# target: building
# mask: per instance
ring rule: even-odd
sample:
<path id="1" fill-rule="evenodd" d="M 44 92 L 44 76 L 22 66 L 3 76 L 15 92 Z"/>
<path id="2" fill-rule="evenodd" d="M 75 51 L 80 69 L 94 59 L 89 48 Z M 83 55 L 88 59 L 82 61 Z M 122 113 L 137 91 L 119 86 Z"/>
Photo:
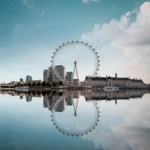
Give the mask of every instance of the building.
<path id="1" fill-rule="evenodd" d="M 79 79 L 73 79 L 73 84 L 77 86 L 80 86 L 80 82 Z"/>
<path id="2" fill-rule="evenodd" d="M 22 77 L 21 79 L 20 77 L 20 82 L 24 82 Z"/>
<path id="3" fill-rule="evenodd" d="M 104 77 L 86 77 L 85 82 L 87 84 L 91 87 L 104 88 L 106 86 L 114 86 L 120 88 L 145 88 L 147 87 L 145 83 L 140 79 L 132 79 L 124 77 L 123 78 L 121 77 L 117 77 L 117 73 L 115 76 L 116 77 L 106 77 L 108 76 Z"/>
<path id="4" fill-rule="evenodd" d="M 57 77 L 52 67 L 48 67 L 50 68 L 44 70 L 43 73 L 43 81 L 47 81 L 46 82 L 50 81 L 50 82 L 58 80 L 57 79 Z"/>
<path id="5" fill-rule="evenodd" d="M 58 66 L 55 66 L 55 69 L 51 68 L 53 67 L 49 67 L 49 68 L 44 70 L 43 73 L 43 81 L 47 81 L 46 82 L 50 81 L 50 82 L 63 80 L 64 82 L 66 73 L 65 71 L 65 67 L 61 65 Z"/>
<path id="6" fill-rule="evenodd" d="M 42 83 L 42 80 L 32 80 L 32 82 L 39 83 L 39 82 Z"/>
<path id="7" fill-rule="evenodd" d="M 66 75 L 66 81 L 69 82 L 73 82 L 73 72 L 67 72 Z"/>
<path id="8" fill-rule="evenodd" d="M 31 82 L 32 80 L 32 76 L 28 75 L 27 74 L 25 82 L 26 81 L 27 82 Z"/>
<path id="9" fill-rule="evenodd" d="M 59 79 L 65 81 L 66 74 L 65 67 L 62 65 L 57 65 L 59 66 L 55 66 L 55 71 Z"/>
<path id="10" fill-rule="evenodd" d="M 49 74 L 49 70 L 47 69 L 46 68 L 43 72 L 43 81 L 47 81 L 48 79 Z"/>
<path id="11" fill-rule="evenodd" d="M 150 90 L 150 84 L 147 84 L 147 88 L 149 88 Z"/>

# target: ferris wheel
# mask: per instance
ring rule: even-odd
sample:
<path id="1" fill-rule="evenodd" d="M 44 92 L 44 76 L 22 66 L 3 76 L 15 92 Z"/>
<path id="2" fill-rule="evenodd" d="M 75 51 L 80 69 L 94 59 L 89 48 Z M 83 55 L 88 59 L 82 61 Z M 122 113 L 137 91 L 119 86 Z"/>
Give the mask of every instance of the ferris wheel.
<path id="1" fill-rule="evenodd" d="M 70 42 L 64 43 L 57 48 L 53 53 L 52 57 L 51 58 L 51 66 L 53 69 L 56 75 L 59 80 L 63 81 L 67 80 L 66 79 L 62 73 L 60 73 L 59 67 L 55 67 L 58 66 L 62 66 L 67 70 L 65 71 L 69 71 L 73 73 L 73 79 L 75 75 L 75 70 L 76 72 L 76 78 L 78 78 L 81 80 L 79 81 L 84 81 L 85 77 L 88 76 L 92 77 L 98 75 L 98 73 L 100 65 L 100 59 L 97 52 L 95 50 L 92 46 L 87 43 L 82 42 L 78 41 L 72 41 Z"/>
<path id="2" fill-rule="evenodd" d="M 60 110 L 62 103 L 64 103 L 64 97 L 61 97 L 55 104 L 52 110 L 51 119 L 52 122 L 56 129 L 63 134 L 69 136 L 83 136 L 94 130 L 98 124 L 100 116 L 100 112 L 96 102 L 94 101 L 89 101 L 87 102 L 80 98 L 79 98 L 72 100 L 72 106 L 65 107 L 66 110 L 64 110 L 60 112 L 57 111 Z M 82 104 L 86 107 L 90 109 L 83 109 Z"/>

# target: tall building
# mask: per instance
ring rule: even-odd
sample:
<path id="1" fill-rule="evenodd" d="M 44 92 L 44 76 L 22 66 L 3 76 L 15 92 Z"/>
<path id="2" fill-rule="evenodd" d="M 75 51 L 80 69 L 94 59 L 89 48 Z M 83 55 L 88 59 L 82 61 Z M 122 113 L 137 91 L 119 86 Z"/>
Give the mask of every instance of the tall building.
<path id="1" fill-rule="evenodd" d="M 43 81 L 47 81 L 46 82 L 50 81 L 51 82 L 55 81 L 59 81 L 59 80 L 54 71 L 52 67 L 48 67 L 50 68 L 44 70 L 43 73 Z"/>
<path id="2" fill-rule="evenodd" d="M 26 82 L 31 82 L 32 80 L 32 76 L 28 75 L 26 77 Z"/>
<path id="3" fill-rule="evenodd" d="M 66 77 L 66 81 L 71 82 L 73 82 L 73 72 L 67 72 Z"/>
<path id="4" fill-rule="evenodd" d="M 60 79 L 65 80 L 66 70 L 65 72 L 65 67 L 62 65 L 57 65 L 59 66 L 55 66 L 55 69 L 58 75 L 58 78 L 62 78 Z"/>
<path id="5" fill-rule="evenodd" d="M 48 74 L 49 70 L 47 69 L 46 68 L 43 72 L 43 81 L 47 81 L 48 77 Z"/>
<path id="6" fill-rule="evenodd" d="M 65 79 L 65 74 L 66 76 L 65 67 L 61 65 L 57 66 L 55 66 L 55 72 L 54 69 L 52 67 L 48 67 L 50 68 L 44 70 L 43 73 L 43 81 L 49 82 L 48 81 L 52 82 L 55 81 L 59 81 L 63 79 L 64 81 Z M 56 74 L 57 72 L 57 76 Z"/>
<path id="7" fill-rule="evenodd" d="M 53 68 L 51 67 L 49 67 L 49 72 L 48 81 L 59 81 L 59 80 Z"/>
<path id="8" fill-rule="evenodd" d="M 52 68 L 53 67 L 49 67 L 49 68 L 44 70 L 43 73 L 43 81 L 47 81 L 46 82 L 50 81 L 54 81 L 55 76 L 56 76 Z"/>

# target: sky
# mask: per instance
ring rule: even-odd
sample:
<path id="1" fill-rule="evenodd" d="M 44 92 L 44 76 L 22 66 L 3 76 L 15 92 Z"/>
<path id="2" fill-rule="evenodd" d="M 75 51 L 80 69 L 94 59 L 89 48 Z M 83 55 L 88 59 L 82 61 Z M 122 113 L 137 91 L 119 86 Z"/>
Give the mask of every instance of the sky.
<path id="1" fill-rule="evenodd" d="M 37 80 L 39 79 L 43 79 L 43 70 L 49 67 L 53 51 L 61 44 L 68 41 L 77 40 L 87 42 L 95 48 L 100 57 L 100 67 L 99 76 L 114 76 L 117 72 L 119 77 L 127 77 L 141 79 L 146 83 L 150 83 L 150 76 L 149 78 L 150 70 L 150 36 L 149 32 L 150 22 L 150 1 L 140 0 L 64 0 L 0 0 L 0 83 L 4 82 L 17 81 L 21 78 L 25 78 L 27 75 L 31 75 L 33 79 Z M 89 65 L 90 63 L 90 57 L 89 59 Z"/>

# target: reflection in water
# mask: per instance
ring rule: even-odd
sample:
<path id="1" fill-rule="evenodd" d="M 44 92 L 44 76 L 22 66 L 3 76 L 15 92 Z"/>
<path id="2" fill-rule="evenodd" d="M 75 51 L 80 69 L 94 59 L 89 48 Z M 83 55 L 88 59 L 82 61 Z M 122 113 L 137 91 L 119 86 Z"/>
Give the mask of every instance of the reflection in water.
<path id="1" fill-rule="evenodd" d="M 51 116 L 51 120 L 55 123 L 52 124 L 56 127 L 56 129 L 64 134 L 73 136 L 77 136 L 87 134 L 87 133 L 92 131 L 98 123 L 100 115 L 98 114 L 100 113 L 97 106 L 96 102 L 93 101 L 89 102 L 86 101 L 84 96 L 82 95 L 81 97 L 81 92 L 79 91 L 60 92 L 56 91 L 54 92 L 48 92 L 44 93 L 42 92 L 28 93 L 13 93 L 15 94 L 23 96 L 23 94 L 24 94 L 27 102 L 28 102 L 35 96 L 39 96 L 43 95 L 43 107 L 48 108 L 52 112 Z"/>
<path id="2" fill-rule="evenodd" d="M 106 102 L 111 100 L 115 100 L 115 104 L 117 104 L 117 100 L 128 100 L 131 98 L 141 98 L 145 93 L 149 93 L 149 91 L 147 90 L 136 89 L 136 90 L 132 89 L 133 90 L 106 91 L 90 91 L 92 90 L 84 91 L 52 91 L 48 92 L 44 91 L 21 92 L 13 91 L 1 91 L 1 94 L 9 94 L 13 96 L 20 96 L 21 100 L 24 96 L 27 102 L 31 102 L 33 97 L 42 97 L 43 95 L 43 107 L 47 108 L 52 111 L 51 112 L 51 121 L 53 121 L 53 125 L 57 128 L 56 129 L 64 134 L 74 136 L 78 136 L 82 135 L 87 134 L 95 129 L 95 127 L 98 123 L 100 115 L 99 107 L 96 104 L 102 100 L 106 100 Z"/>
<path id="3" fill-rule="evenodd" d="M 142 98 L 144 94 L 149 93 L 150 93 L 150 90 L 146 89 L 132 89 L 128 90 L 122 89 L 123 90 L 113 91 L 93 90 L 95 91 L 91 90 L 73 91 L 30 91 L 26 92 L 22 91 L 6 90 L 1 90 L 0 93 L 3 94 L 8 94 L 14 96 L 20 96 L 20 100 L 21 99 L 25 96 L 27 102 L 31 101 L 32 99 L 32 97 L 42 97 L 43 95 L 44 103 L 44 107 L 47 107 L 48 104 L 47 100 L 49 100 L 54 104 L 60 97 L 64 97 L 65 96 L 67 104 L 68 105 L 72 105 L 72 99 L 75 98 L 79 98 L 80 96 L 84 96 L 86 100 L 86 101 L 95 100 L 97 101 L 104 100 L 108 101 L 113 100 L 117 100 L 117 99 L 121 100 L 126 100 L 132 98 Z M 54 105 L 50 105 L 51 108 Z"/>
<path id="4" fill-rule="evenodd" d="M 88 102 L 86 102 L 84 97 L 81 96 L 77 98 L 73 96 L 68 95 L 60 98 L 55 104 L 52 110 L 52 114 L 51 116 L 53 121 L 56 128 L 57 129 L 64 134 L 74 136 L 78 136 L 82 135 L 87 134 L 93 130 L 97 124 L 99 120 L 100 115 L 98 114 L 100 113 L 98 109 L 97 105 L 94 101 Z M 69 102 L 69 105 L 67 105 L 67 102 Z"/>
<path id="5" fill-rule="evenodd" d="M 117 150 L 123 149 L 124 150 L 149 150 L 150 145 L 149 141 L 150 135 L 150 119 L 149 110 L 150 100 L 149 102 L 150 95 L 145 93 L 150 93 L 148 90 L 128 90 L 110 91 L 106 92 L 101 90 L 99 91 L 52 91 L 48 92 L 42 91 L 23 92 L 7 91 L 1 91 L 1 94 L 6 94 L 13 95 L 5 97 L 1 95 L 0 106 L 0 116 L 1 120 L 0 125 L 0 141 L 5 140 L 5 143 L 0 142 L 0 149 L 72 149 L 83 149 L 90 150 L 99 149 L 104 150 L 108 149 Z M 23 97 L 28 103 L 22 101 Z M 20 97 L 20 101 L 15 98 Z M 26 148 L 27 145 L 32 148 Z M 19 148 L 14 147 L 17 145 Z M 12 144 L 16 143 L 15 146 Z M 100 113 L 99 109 L 100 106 Z"/>
<path id="6" fill-rule="evenodd" d="M 150 90 L 142 89 L 133 89 L 129 90 L 125 90 L 111 91 L 106 91 L 108 92 L 103 91 L 99 92 L 101 91 L 91 91 L 90 93 L 86 93 L 85 96 L 86 100 L 107 100 L 105 101 L 109 100 L 113 100 L 117 101 L 117 99 L 122 100 L 126 100 L 132 98 L 142 98 L 143 95 L 150 92 L 148 91 Z"/>

